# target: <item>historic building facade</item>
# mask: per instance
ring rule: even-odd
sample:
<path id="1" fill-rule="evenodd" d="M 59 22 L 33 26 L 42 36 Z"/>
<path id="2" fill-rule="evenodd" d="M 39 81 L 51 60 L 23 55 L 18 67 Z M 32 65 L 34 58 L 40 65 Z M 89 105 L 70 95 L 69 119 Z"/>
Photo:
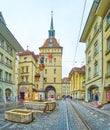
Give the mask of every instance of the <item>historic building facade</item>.
<path id="1" fill-rule="evenodd" d="M 18 73 L 19 77 L 18 75 L 18 91 L 19 99 L 20 99 L 24 100 L 25 96 L 25 92 L 30 92 L 30 93 L 36 90 L 37 92 L 39 84 L 39 83 L 36 79 L 36 75 L 38 70 L 39 72 L 38 56 L 39 55 L 35 55 L 34 52 L 30 51 L 27 49 L 26 51 L 19 53 L 18 54 L 19 58 Z"/>
<path id="2" fill-rule="evenodd" d="M 66 77 L 65 76 L 62 80 L 62 96 L 67 96 L 65 97 L 70 96 L 70 78 Z"/>
<path id="3" fill-rule="evenodd" d="M 110 95 L 109 88 L 110 81 L 109 77 L 110 69 L 110 57 L 109 53 L 110 49 L 110 42 L 109 37 L 110 31 L 109 27 L 110 23 L 110 11 L 109 9 L 110 1 L 108 0 L 105 2 L 104 0 L 94 1 L 91 9 L 85 26 L 81 37 L 80 41 L 86 43 L 86 83 L 86 100 L 89 101 L 93 100 L 93 96 L 97 93 L 99 98 L 99 101 L 100 103 L 108 101 L 107 100 L 107 91 L 109 96 Z"/>
<path id="4" fill-rule="evenodd" d="M 55 37 L 55 31 L 53 27 L 53 14 L 51 14 L 51 23 L 50 30 L 47 32 L 49 32 L 49 36 L 41 47 L 39 48 L 41 56 L 42 55 L 44 55 L 44 66 L 45 64 L 44 73 L 44 87 L 46 94 L 46 98 L 60 98 L 62 96 L 61 87 L 62 71 L 62 53 L 63 49 L 59 44 L 56 38 Z"/>
<path id="5" fill-rule="evenodd" d="M 85 97 L 85 86 L 84 88 L 83 84 L 85 80 L 85 66 L 81 66 L 83 67 L 76 67 L 72 68 L 72 69 L 69 74 L 70 82 L 70 92 L 71 96 L 75 99 L 84 99 Z"/>
<path id="6" fill-rule="evenodd" d="M 16 52 L 24 51 L 23 50 L 23 48 L 21 46 L 10 31 L 9 30 L 7 27 L 1 12 L 0 13 L 0 100 L 5 101 L 5 102 L 9 100 L 10 100 L 14 101 L 17 95 L 17 88 L 15 80 L 15 66 L 16 56 Z"/>
<path id="7" fill-rule="evenodd" d="M 101 98 L 102 102 L 110 101 L 110 1 L 108 0 L 106 2 L 103 0 L 99 2 L 98 8 L 96 14 L 102 18 L 103 19 L 102 24 L 102 32 L 103 30 L 102 40 L 103 56 L 103 75 L 102 73 L 103 81 L 103 85 L 102 94 Z"/>

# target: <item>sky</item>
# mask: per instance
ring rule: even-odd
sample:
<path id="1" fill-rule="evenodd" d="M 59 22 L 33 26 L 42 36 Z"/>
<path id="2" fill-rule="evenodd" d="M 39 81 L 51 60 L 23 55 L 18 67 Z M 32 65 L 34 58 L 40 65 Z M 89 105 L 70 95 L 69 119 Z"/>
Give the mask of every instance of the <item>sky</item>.
<path id="1" fill-rule="evenodd" d="M 51 11 L 53 11 L 53 22 L 55 33 L 55 37 L 63 48 L 62 63 L 62 77 L 68 77 L 70 72 L 73 67 L 80 67 L 85 64 L 85 43 L 80 43 L 79 40 L 80 39 L 79 34 L 81 35 L 87 19 L 92 5 L 93 4 L 93 0 L 86 0 L 85 12 L 84 13 L 81 29 L 80 28 L 83 10 L 84 10 L 84 6 L 85 0 L 0 0 L 0 10 L 5 20 L 6 24 L 8 28 L 14 36 L 24 49 L 25 50 L 27 49 L 27 45 L 30 51 L 34 51 L 35 54 L 39 54 L 39 47 L 41 47 L 44 43 L 44 42 L 48 37 L 48 30 L 50 29 L 51 15 Z M 77 47 L 77 52 L 76 49 L 76 45 Z"/>

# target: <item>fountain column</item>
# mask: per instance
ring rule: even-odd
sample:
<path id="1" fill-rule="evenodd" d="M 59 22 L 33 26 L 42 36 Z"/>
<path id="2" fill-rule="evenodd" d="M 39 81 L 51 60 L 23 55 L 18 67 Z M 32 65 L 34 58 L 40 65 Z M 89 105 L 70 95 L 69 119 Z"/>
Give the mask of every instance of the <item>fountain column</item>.
<path id="1" fill-rule="evenodd" d="M 44 62 L 44 56 L 42 55 L 40 55 L 40 63 L 39 67 L 40 71 L 40 78 L 39 91 L 39 98 L 40 100 L 44 100 L 45 98 L 44 84 L 44 67 L 45 69 Z"/>

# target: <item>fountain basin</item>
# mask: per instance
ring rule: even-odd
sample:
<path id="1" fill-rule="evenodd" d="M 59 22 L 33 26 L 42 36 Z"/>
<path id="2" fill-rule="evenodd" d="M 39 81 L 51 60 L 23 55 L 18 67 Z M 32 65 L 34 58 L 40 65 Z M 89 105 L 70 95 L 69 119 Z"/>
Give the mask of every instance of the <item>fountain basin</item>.
<path id="1" fill-rule="evenodd" d="M 22 123 L 26 124 L 32 122 L 35 118 L 35 113 L 31 111 L 28 110 L 14 109 L 13 110 L 5 111 L 5 119 L 10 121 L 18 123 Z"/>
<path id="2" fill-rule="evenodd" d="M 55 110 L 56 108 L 56 101 L 46 101 L 42 102 L 36 101 L 28 101 L 24 102 L 24 105 L 26 109 L 33 110 L 36 112 L 42 112 L 42 113 L 46 112 L 50 112 L 51 110 L 51 112 Z"/>

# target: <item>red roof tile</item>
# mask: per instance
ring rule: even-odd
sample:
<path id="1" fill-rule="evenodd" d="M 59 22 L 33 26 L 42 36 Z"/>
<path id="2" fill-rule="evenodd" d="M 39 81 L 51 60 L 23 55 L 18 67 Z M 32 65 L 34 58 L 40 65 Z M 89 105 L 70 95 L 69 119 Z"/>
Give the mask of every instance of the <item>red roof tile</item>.
<path id="1" fill-rule="evenodd" d="M 46 40 L 43 45 L 44 46 L 42 46 L 39 48 L 46 47 L 61 47 L 57 41 L 56 38 L 50 38 L 46 39 Z M 49 46 L 49 43 L 50 41 L 53 42 L 53 46 Z"/>
<path id="2" fill-rule="evenodd" d="M 33 51 L 27 50 L 26 51 L 18 53 L 19 56 L 23 56 L 32 55 L 35 60 L 38 61 L 38 55 L 35 55 L 35 53 Z"/>

